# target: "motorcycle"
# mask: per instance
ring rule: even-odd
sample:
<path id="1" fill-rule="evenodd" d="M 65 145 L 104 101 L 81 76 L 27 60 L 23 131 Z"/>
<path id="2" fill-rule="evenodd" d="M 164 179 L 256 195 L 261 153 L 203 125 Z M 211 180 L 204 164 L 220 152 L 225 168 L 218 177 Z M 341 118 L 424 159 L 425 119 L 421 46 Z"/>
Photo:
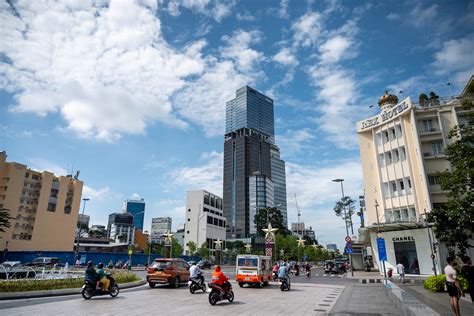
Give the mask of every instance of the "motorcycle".
<path id="1" fill-rule="evenodd" d="M 310 270 L 307 270 L 305 274 L 306 274 L 306 277 L 310 278 Z"/>
<path id="2" fill-rule="evenodd" d="M 290 284 L 288 279 L 286 278 L 281 278 L 279 279 L 280 285 L 280 290 L 283 291 L 287 290 L 288 292 L 290 289 Z"/>
<path id="3" fill-rule="evenodd" d="M 219 285 L 212 283 L 208 283 L 209 289 L 210 290 L 209 297 L 209 302 L 211 305 L 215 305 L 218 301 L 221 301 L 226 299 L 230 302 L 234 302 L 234 292 L 232 291 L 232 287 L 229 282 L 229 288 L 227 292 Z"/>
<path id="4" fill-rule="evenodd" d="M 118 285 L 112 276 L 108 275 L 106 276 L 110 281 L 109 290 L 102 290 L 102 284 L 101 282 L 100 287 L 97 291 L 96 286 L 96 282 L 89 279 L 84 279 L 84 284 L 82 288 L 81 293 L 84 299 L 88 300 L 94 296 L 110 295 L 112 297 L 116 297 L 119 293 L 119 287 Z"/>
<path id="5" fill-rule="evenodd" d="M 196 293 L 194 292 L 200 289 L 204 292 L 206 292 L 206 286 L 204 282 L 204 277 L 202 277 L 202 273 L 199 273 L 199 277 L 195 278 L 190 278 L 188 282 L 189 289 L 191 293 L 192 294 Z"/>

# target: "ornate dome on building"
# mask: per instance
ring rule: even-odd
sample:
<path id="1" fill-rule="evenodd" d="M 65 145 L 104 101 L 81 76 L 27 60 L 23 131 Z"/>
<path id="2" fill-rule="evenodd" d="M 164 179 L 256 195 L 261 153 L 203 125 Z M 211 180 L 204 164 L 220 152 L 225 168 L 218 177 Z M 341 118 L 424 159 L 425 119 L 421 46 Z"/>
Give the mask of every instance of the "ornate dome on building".
<path id="1" fill-rule="evenodd" d="M 397 104 L 398 102 L 398 97 L 396 96 L 397 95 L 389 94 L 387 90 L 386 90 L 384 95 L 379 98 L 378 105 L 381 107 L 386 104 Z"/>

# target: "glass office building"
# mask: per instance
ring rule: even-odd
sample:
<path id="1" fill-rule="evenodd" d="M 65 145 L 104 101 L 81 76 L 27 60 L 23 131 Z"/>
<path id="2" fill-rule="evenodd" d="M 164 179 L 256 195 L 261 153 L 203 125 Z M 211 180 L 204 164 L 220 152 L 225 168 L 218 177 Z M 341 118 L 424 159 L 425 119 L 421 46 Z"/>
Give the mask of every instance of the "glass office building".
<path id="1" fill-rule="evenodd" d="M 145 207 L 145 203 L 143 199 L 139 199 L 141 200 L 128 200 L 124 201 L 123 210 L 123 211 L 132 215 L 133 215 L 133 226 L 137 229 L 143 231 L 144 219 Z"/>
<path id="2" fill-rule="evenodd" d="M 257 208 L 264 207 L 272 207 L 278 204 L 285 207 L 283 211 L 279 205 L 286 220 L 286 196 L 282 197 L 282 192 L 286 192 L 285 168 L 284 161 L 280 159 L 279 150 L 275 143 L 273 100 L 261 93 L 245 85 L 236 91 L 236 98 L 227 102 L 226 111 L 226 130 L 224 146 L 224 186 L 223 190 L 224 214 L 227 220 L 226 234 L 228 239 L 248 238 L 256 234 L 254 220 Z M 264 195 L 257 187 L 258 182 L 264 184 Z M 276 191 L 278 195 L 278 202 L 273 198 Z M 273 177 L 277 180 L 276 184 Z"/>

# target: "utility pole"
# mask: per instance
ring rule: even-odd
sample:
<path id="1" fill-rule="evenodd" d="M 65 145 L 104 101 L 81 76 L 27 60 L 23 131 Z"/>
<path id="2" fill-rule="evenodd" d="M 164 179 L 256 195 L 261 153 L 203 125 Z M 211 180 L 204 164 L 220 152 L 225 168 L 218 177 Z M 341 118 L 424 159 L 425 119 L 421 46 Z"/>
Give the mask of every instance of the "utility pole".
<path id="1" fill-rule="evenodd" d="M 81 223 L 78 230 L 76 244 L 76 260 L 79 259 L 79 241 L 82 229 L 82 223 Z M 89 198 L 84 198 L 82 199 L 84 203 L 83 202 L 82 218 L 84 215 L 85 210 L 86 202 L 90 200 Z"/>
<path id="2" fill-rule="evenodd" d="M 378 205 L 379 207 L 377 200 L 375 200 L 374 205 L 376 210 L 377 224 L 377 239 L 379 238 L 380 230 L 380 224 L 379 220 Z M 386 273 L 385 260 L 382 261 L 384 276 L 385 281 L 387 278 Z M 380 257 L 380 254 L 379 255 Z"/>
<path id="3" fill-rule="evenodd" d="M 342 199 L 342 203 L 344 214 L 345 223 L 346 231 L 346 236 L 350 238 L 348 228 L 347 219 L 347 215 L 344 203 L 344 196 L 345 198 L 343 187 L 343 183 L 344 179 L 334 179 L 333 182 L 339 182 L 341 185 Z M 349 257 L 351 269 L 351 276 L 354 276 L 353 271 L 352 258 L 352 254 L 349 254 Z M 351 222 L 351 229 L 352 227 L 352 220 Z M 352 233 L 353 235 L 353 231 L 352 229 Z"/>

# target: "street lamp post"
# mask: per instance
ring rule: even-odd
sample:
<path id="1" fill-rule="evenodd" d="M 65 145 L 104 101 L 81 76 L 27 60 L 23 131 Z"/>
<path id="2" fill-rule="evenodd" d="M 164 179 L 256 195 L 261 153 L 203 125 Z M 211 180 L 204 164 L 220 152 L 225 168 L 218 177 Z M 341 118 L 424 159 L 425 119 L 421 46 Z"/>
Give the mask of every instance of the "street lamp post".
<path id="1" fill-rule="evenodd" d="M 80 224 L 79 227 L 77 235 L 76 248 L 76 260 L 79 259 L 79 241 L 82 228 L 82 224 Z M 86 203 L 86 202 L 90 200 L 89 198 L 83 198 L 82 200 L 84 201 L 83 205 L 82 216 L 84 216 L 85 209 Z"/>
<path id="2" fill-rule="evenodd" d="M 377 226 L 377 239 L 379 238 L 380 230 L 380 224 L 379 220 L 378 205 L 379 207 L 377 200 L 375 200 L 374 205 L 376 210 Z M 386 279 L 387 278 L 386 273 L 385 260 L 382 261 L 384 275 L 384 279 Z M 380 257 L 380 254 L 379 255 Z"/>
<path id="3" fill-rule="evenodd" d="M 347 220 L 347 215 L 344 203 L 342 203 L 342 205 L 344 213 L 345 221 L 346 233 L 349 238 L 349 234 Z M 345 195 L 344 196 L 343 183 L 344 179 L 334 179 L 331 181 L 335 182 L 339 182 L 341 185 L 342 198 L 344 199 Z M 352 258 L 352 254 L 349 254 L 349 257 L 351 269 L 351 276 L 354 276 L 353 271 Z M 352 227 L 352 218 L 351 220 L 351 229 Z M 352 233 L 353 235 L 353 230 Z"/>

